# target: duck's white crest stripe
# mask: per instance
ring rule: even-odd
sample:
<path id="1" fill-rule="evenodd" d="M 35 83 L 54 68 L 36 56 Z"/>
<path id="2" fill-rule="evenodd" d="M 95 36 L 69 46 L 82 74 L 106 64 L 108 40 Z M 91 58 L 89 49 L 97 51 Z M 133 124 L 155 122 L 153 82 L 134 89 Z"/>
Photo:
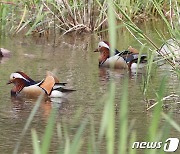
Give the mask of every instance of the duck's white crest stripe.
<path id="1" fill-rule="evenodd" d="M 13 77 L 16 78 L 20 78 L 26 80 L 28 82 L 30 82 L 28 79 L 24 78 L 21 74 L 17 73 L 13 73 L 10 75 L 10 79 L 13 79 Z"/>
<path id="2" fill-rule="evenodd" d="M 98 43 L 98 47 L 100 48 L 101 47 L 105 47 L 109 49 L 109 46 L 104 42 L 102 41 Z"/>

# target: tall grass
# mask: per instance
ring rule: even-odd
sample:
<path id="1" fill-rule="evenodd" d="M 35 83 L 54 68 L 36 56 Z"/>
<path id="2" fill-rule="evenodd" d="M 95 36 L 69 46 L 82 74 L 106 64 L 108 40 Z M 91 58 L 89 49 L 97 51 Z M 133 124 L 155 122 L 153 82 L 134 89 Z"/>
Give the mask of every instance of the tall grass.
<path id="1" fill-rule="evenodd" d="M 80 32 L 89 32 L 100 31 L 107 27 L 107 20 L 108 0 L 86 0 L 82 1 L 78 0 L 39 0 L 33 1 L 35 0 L 21 1 L 15 0 L 11 2 L 4 1 L 0 2 L 0 21 L 1 31 L 7 33 L 16 34 L 23 31 L 27 35 L 38 33 L 40 36 L 45 35 L 52 34 L 54 30 L 62 34 L 66 34 L 73 31 Z M 162 14 L 167 16 L 164 18 L 166 19 L 170 17 L 168 13 L 169 9 L 175 5 L 178 7 L 178 2 L 173 3 L 169 3 L 169 0 L 159 1 L 152 1 L 130 0 L 117 0 L 113 2 L 115 2 L 129 17 L 135 21 L 145 21 L 150 18 L 159 16 L 158 12 L 161 10 Z M 124 17 L 119 9 L 117 9 L 117 13 L 121 18 L 125 18 Z M 176 16 L 180 16 L 177 13 Z"/>
<path id="2" fill-rule="evenodd" d="M 159 48 L 155 41 L 154 43 L 154 38 L 150 38 L 146 33 L 141 30 L 131 18 L 128 14 L 126 10 L 117 3 L 119 2 L 114 2 L 115 7 L 116 5 L 117 10 L 114 11 L 117 16 L 117 18 L 123 22 L 127 29 L 132 35 L 140 44 L 140 45 L 149 50 L 148 55 L 148 61 L 146 74 L 146 78 L 144 81 L 144 88 L 143 92 L 145 96 L 147 93 L 147 89 L 149 89 L 149 83 L 153 64 L 157 62 L 154 60 L 157 55 L 157 54 L 162 57 L 157 60 L 160 61 L 167 61 L 172 68 L 174 70 L 178 69 L 178 64 L 172 59 L 176 59 L 176 57 L 175 56 L 171 57 L 167 54 L 160 52 L 160 46 Z M 168 20 L 162 8 L 162 6 L 167 5 L 167 1 L 163 1 L 165 2 L 153 0 L 152 1 L 148 1 L 146 4 L 151 6 L 153 8 L 153 12 L 163 20 L 168 29 L 168 31 L 171 37 L 172 38 L 177 42 L 179 41 L 180 35 L 178 28 L 179 26 L 179 11 L 178 13 L 179 8 L 178 1 L 173 2 L 175 3 L 170 3 L 169 8 L 170 11 L 168 12 L 170 20 Z M 156 30 L 157 34 L 159 35 L 159 39 L 162 40 L 162 44 L 166 43 L 166 39 L 162 36 L 158 30 Z M 118 12 L 122 13 L 121 14 L 120 16 L 117 12 Z"/>
<path id="3" fill-rule="evenodd" d="M 7 32 L 10 28 L 12 34 L 16 34 L 22 31 L 27 35 L 35 33 L 44 34 L 48 34 L 53 30 L 59 31 L 65 34 L 73 31 L 84 32 L 91 32 L 100 29 L 107 19 L 103 12 L 107 10 L 107 7 L 105 6 L 105 2 L 102 3 L 103 9 L 98 5 L 96 1 L 87 0 L 83 1 L 75 0 L 71 1 L 65 0 L 50 0 L 46 1 L 42 0 L 34 1 L 35 0 L 24 1 L 20 1 L 14 0 L 12 3 L 0 2 L 0 7 L 1 13 L 0 15 L 2 31 Z"/>

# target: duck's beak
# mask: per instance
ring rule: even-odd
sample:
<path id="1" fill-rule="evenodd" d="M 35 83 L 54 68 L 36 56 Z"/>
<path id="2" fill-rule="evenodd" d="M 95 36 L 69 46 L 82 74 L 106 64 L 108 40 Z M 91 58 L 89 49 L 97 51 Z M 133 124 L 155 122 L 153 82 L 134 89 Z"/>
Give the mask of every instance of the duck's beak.
<path id="1" fill-rule="evenodd" d="M 13 83 L 13 80 L 10 80 L 6 83 L 9 84 Z"/>
<path id="2" fill-rule="evenodd" d="M 93 51 L 95 52 L 99 52 L 99 49 L 98 48 Z"/>

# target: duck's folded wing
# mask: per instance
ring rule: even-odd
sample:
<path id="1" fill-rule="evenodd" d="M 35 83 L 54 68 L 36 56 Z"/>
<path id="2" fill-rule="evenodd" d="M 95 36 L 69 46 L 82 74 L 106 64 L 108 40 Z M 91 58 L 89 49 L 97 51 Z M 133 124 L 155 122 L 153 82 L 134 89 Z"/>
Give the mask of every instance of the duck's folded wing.
<path id="1" fill-rule="evenodd" d="M 129 54 L 131 54 L 131 52 L 127 50 L 125 50 L 121 52 L 120 51 L 119 56 L 125 56 Z"/>
<path id="2" fill-rule="evenodd" d="M 72 89 L 68 89 L 63 87 L 59 87 L 52 89 L 55 90 L 65 93 L 76 91 L 77 90 Z"/>
<path id="3" fill-rule="evenodd" d="M 140 58 L 140 62 L 143 61 L 147 58 L 147 55 L 140 55 L 139 57 L 139 54 L 130 54 L 122 56 L 127 63 L 129 63 L 129 62 L 138 60 L 138 58 Z"/>

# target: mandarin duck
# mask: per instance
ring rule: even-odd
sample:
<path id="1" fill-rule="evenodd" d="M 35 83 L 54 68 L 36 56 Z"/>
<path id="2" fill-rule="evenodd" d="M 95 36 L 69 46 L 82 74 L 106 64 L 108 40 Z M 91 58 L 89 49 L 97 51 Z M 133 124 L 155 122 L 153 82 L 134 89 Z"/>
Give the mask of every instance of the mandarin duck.
<path id="1" fill-rule="evenodd" d="M 139 55 L 137 50 L 131 47 L 130 47 L 128 51 L 119 52 L 114 54 L 116 55 L 110 56 L 110 52 L 109 48 L 104 47 L 100 47 L 99 50 L 100 54 L 99 59 L 99 67 L 109 67 L 113 66 L 114 68 L 123 69 L 127 69 L 127 68 L 131 70 L 132 69 L 136 69 L 137 67 L 139 68 L 144 67 L 141 65 L 141 66 L 137 64 L 138 62 L 138 57 L 140 58 L 139 63 L 139 64 L 145 64 L 147 56 L 145 55 Z"/>
<path id="2" fill-rule="evenodd" d="M 13 83 L 14 85 L 14 86 L 11 91 L 11 95 L 14 96 L 22 96 L 33 97 L 37 97 L 42 94 L 44 93 L 46 96 L 51 97 L 63 97 L 67 94 L 75 90 L 65 88 L 66 83 L 59 83 L 59 80 L 50 72 L 48 72 L 46 78 L 41 81 L 35 81 L 29 77 L 29 76 L 22 72 L 18 71 L 12 74 L 11 73 L 9 82 L 6 84 L 10 84 Z"/>

